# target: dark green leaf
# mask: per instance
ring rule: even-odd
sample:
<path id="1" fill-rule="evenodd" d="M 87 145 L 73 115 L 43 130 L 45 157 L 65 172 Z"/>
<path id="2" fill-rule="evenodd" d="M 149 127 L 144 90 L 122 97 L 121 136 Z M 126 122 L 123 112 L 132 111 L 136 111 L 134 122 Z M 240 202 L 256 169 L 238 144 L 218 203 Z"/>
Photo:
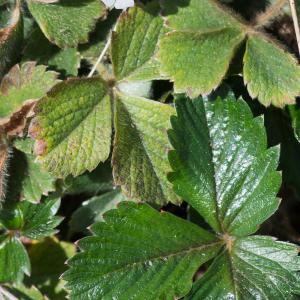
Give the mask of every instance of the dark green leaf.
<path id="1" fill-rule="evenodd" d="M 33 204 L 29 202 L 25 201 L 20 202 L 18 206 L 22 213 L 23 217 L 23 223 L 22 228 L 20 228 L 21 235 L 25 236 L 32 239 L 38 239 L 55 234 L 56 232 L 55 227 L 62 221 L 62 217 L 55 216 L 59 208 L 60 204 L 60 200 L 54 197 L 49 197 L 42 202 L 38 204 Z"/>
<path id="2" fill-rule="evenodd" d="M 30 275 L 30 263 L 28 255 L 25 248 L 22 244 L 16 237 L 8 235 L 9 236 L 1 236 L 0 239 L 0 283 L 11 282 L 21 282 L 23 278 L 24 274 Z"/>
<path id="3" fill-rule="evenodd" d="M 242 238 L 232 242 L 232 248 L 227 251 L 220 254 L 215 260 L 203 277 L 195 283 L 192 291 L 186 299 L 192 300 L 205 299 L 229 299 L 252 300 L 263 299 L 267 300 L 284 299 L 296 299 L 295 293 L 300 293 L 300 278 L 297 272 L 300 268 L 300 260 L 296 246 L 291 244 L 276 241 L 270 237 L 256 236 Z"/>
<path id="4" fill-rule="evenodd" d="M 64 274 L 64 278 L 67 282 L 67 288 L 71 289 L 71 299 L 111 299 L 115 298 L 124 299 L 160 299 L 169 300 L 182 297 L 188 292 L 191 287 L 193 276 L 199 266 L 214 256 L 220 248 L 221 243 L 211 234 L 193 224 L 167 213 L 159 213 L 146 204 L 137 204 L 130 202 L 122 202 L 117 210 L 113 210 L 105 214 L 106 223 L 95 223 L 92 228 L 94 236 L 85 238 L 79 242 L 79 246 L 84 252 L 78 254 L 69 261 L 71 268 Z"/>
<path id="5" fill-rule="evenodd" d="M 182 96 L 177 99 L 176 103 L 178 117 L 173 117 L 172 122 L 173 129 L 170 133 L 170 139 L 175 151 L 171 151 L 169 157 L 171 165 L 174 171 L 169 177 L 174 186 L 175 191 L 201 214 L 209 225 L 217 232 L 227 232 L 236 236 L 243 236 L 255 232 L 258 226 L 277 210 L 280 201 L 276 197 L 281 181 L 280 173 L 276 171 L 279 155 L 278 147 L 267 150 L 267 141 L 262 118 L 253 119 L 250 109 L 243 100 L 236 101 L 232 96 L 228 96 L 224 101 L 219 98 L 215 101 L 204 100 L 200 98 L 189 100 Z"/>

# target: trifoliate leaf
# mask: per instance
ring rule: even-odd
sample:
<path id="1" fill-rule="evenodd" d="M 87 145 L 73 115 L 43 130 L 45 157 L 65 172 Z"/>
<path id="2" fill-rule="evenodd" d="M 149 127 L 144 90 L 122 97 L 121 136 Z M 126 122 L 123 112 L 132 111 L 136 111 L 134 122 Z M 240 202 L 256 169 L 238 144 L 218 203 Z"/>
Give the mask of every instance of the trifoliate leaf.
<path id="1" fill-rule="evenodd" d="M 281 181 L 280 173 L 276 171 L 279 157 L 279 149 L 275 147 L 267 150 L 267 140 L 262 117 L 253 119 L 252 113 L 246 103 L 242 100 L 237 101 L 230 95 L 224 101 L 219 98 L 215 101 L 204 100 L 200 98 L 190 100 L 181 95 L 176 101 L 178 117 L 172 118 L 172 125 L 173 129 L 170 133 L 170 140 L 175 150 L 170 152 L 169 157 L 170 163 L 174 173 L 170 174 L 169 179 L 173 183 L 175 192 L 184 199 L 203 216 L 207 223 L 217 232 L 225 232 L 237 236 L 242 236 L 250 234 L 256 231 L 258 226 L 275 212 L 280 202 L 276 197 Z"/>
<path id="2" fill-rule="evenodd" d="M 71 299 L 113 299 L 113 297 L 123 299 L 172 299 L 179 298 L 185 295 L 191 287 L 193 276 L 199 266 L 216 255 L 220 247 L 220 242 L 210 233 L 191 223 L 167 213 L 159 213 L 146 204 L 137 204 L 130 202 L 122 202 L 117 210 L 113 210 L 105 214 L 106 223 L 97 223 L 92 226 L 94 236 L 85 238 L 78 243 L 83 252 L 78 254 L 69 261 L 71 269 L 66 272 L 63 277 L 67 282 L 66 288 L 71 290 Z"/>
<path id="3" fill-rule="evenodd" d="M 170 116 L 176 112 L 173 107 L 143 98 L 130 96 L 119 93 L 116 101 L 115 120 L 115 135 L 113 155 L 112 161 L 114 178 L 117 185 L 121 185 L 128 197 L 151 202 L 162 204 L 169 202 L 178 203 L 179 199 L 174 193 L 170 184 L 167 180 L 167 173 L 171 170 L 168 161 L 167 154 L 170 147 L 167 135 L 167 131 L 170 127 Z"/>
<path id="4" fill-rule="evenodd" d="M 50 43 L 43 34 L 39 28 L 36 28 L 30 35 L 28 41 L 24 50 L 23 59 L 27 60 L 36 61 L 40 64 L 48 65 L 50 68 L 63 73 L 63 75 L 68 76 L 77 76 L 78 70 L 80 63 L 80 55 L 76 48 L 70 48 L 60 49 L 55 45 Z"/>
<path id="5" fill-rule="evenodd" d="M 179 3 L 171 0 L 163 0 L 163 11 L 166 16 L 166 26 L 174 31 L 166 33 L 161 39 L 157 56 L 161 63 L 161 73 L 174 81 L 175 92 L 185 92 L 191 97 L 196 97 L 200 94 L 207 94 L 216 88 L 226 75 L 231 63 L 237 64 L 232 58 L 238 59 L 237 50 L 242 51 L 243 40 L 246 40 L 246 50 L 244 58 L 244 81 L 251 96 L 258 99 L 264 106 L 272 105 L 280 107 L 294 102 L 294 98 L 299 95 L 300 68 L 295 59 L 274 42 L 267 36 L 246 24 L 233 15 L 224 7 L 215 1 L 209 0 L 183 0 Z"/>
<path id="6" fill-rule="evenodd" d="M 54 87 L 47 95 L 40 100 L 36 107 L 36 111 L 37 117 L 31 126 L 30 133 L 33 137 L 37 139 L 36 146 L 36 151 L 47 170 L 60 177 L 65 177 L 70 174 L 77 176 L 87 170 L 92 171 L 101 161 L 105 161 L 108 157 L 110 152 L 112 125 L 111 106 L 109 92 L 107 85 L 100 77 L 95 78 L 71 79 L 63 82 Z"/>
<path id="7" fill-rule="evenodd" d="M 26 100 L 36 100 L 45 95 L 48 90 L 54 85 L 58 82 L 57 77 L 57 73 L 50 71 L 46 71 L 46 66 L 38 65 L 37 67 L 35 62 L 27 62 L 20 66 L 16 64 L 3 79 L 1 83 L 0 90 L 0 119 L 10 116 L 14 112 L 18 110 Z"/>
<path id="8" fill-rule="evenodd" d="M 21 235 L 27 237 L 31 239 L 38 239 L 55 234 L 57 232 L 54 227 L 58 226 L 62 219 L 61 217 L 55 216 L 59 208 L 60 204 L 60 199 L 53 197 L 49 197 L 40 203 L 36 204 L 31 203 L 27 201 L 23 201 L 17 204 L 17 208 L 21 213 L 23 221 L 22 225 L 19 229 Z"/>
<path id="9" fill-rule="evenodd" d="M 66 292 L 64 289 L 64 282 L 60 279 L 60 275 L 67 269 L 65 261 L 76 254 L 76 247 L 74 244 L 60 241 L 54 237 L 50 237 L 36 243 L 34 243 L 29 247 L 28 252 L 31 261 L 32 269 L 30 278 L 26 278 L 26 284 L 33 284 L 44 294 L 50 299 L 61 300 L 66 299 Z"/>
<path id="10" fill-rule="evenodd" d="M 19 51 L 22 46 L 23 38 L 23 20 L 20 11 L 20 2 L 16 0 L 16 7 L 12 12 L 10 20 L 5 28 L 0 28 L 0 78 L 18 61 L 19 57 Z"/>
<path id="11" fill-rule="evenodd" d="M 242 238 L 232 242 L 232 248 L 227 252 L 221 253 L 214 261 L 204 276 L 195 283 L 192 292 L 185 299 L 189 300 L 208 299 L 231 299 L 235 300 L 262 299 L 270 300 L 277 299 L 296 299 L 295 293 L 299 294 L 299 288 L 300 278 L 297 272 L 300 268 L 300 259 L 298 256 L 297 246 L 290 244 L 276 241 L 270 237 L 258 236 L 251 236 L 253 237 Z"/>
<path id="12" fill-rule="evenodd" d="M 159 64 L 153 57 L 156 51 L 158 40 L 163 30 L 163 20 L 158 14 L 158 6 L 154 3 L 144 7 L 137 6 L 131 9 L 127 12 L 123 12 L 119 19 L 116 31 L 112 34 L 112 41 L 111 54 L 114 74 L 117 80 L 146 80 L 157 79 L 162 77 L 159 72 Z"/>
<path id="13" fill-rule="evenodd" d="M 48 195 L 49 192 L 55 191 L 55 179 L 53 176 L 43 169 L 39 162 L 36 161 L 36 157 L 31 153 L 23 153 L 19 155 L 22 162 L 20 165 L 19 172 L 21 172 L 20 176 L 20 180 L 22 183 L 22 199 L 31 202 L 36 203 L 40 201 L 42 195 Z M 26 140 L 19 140 L 15 145 L 18 149 L 22 151 L 22 148 L 27 147 L 28 142 L 33 146 L 32 140 Z"/>
<path id="14" fill-rule="evenodd" d="M 47 4 L 41 3 L 31 0 L 27 0 L 28 6 L 31 13 L 45 35 L 50 41 L 62 48 L 69 47 L 75 47 L 80 43 L 88 42 L 88 34 L 93 28 L 95 26 L 96 20 L 105 14 L 105 6 L 98 0 L 92 0 L 88 1 L 84 0 L 75 0 L 71 3 L 67 0 L 61 0 L 56 3 Z"/>
<path id="15" fill-rule="evenodd" d="M 295 102 L 295 96 L 299 95 L 300 77 L 300 69 L 295 60 L 292 56 L 271 42 L 257 35 L 254 35 L 248 38 L 244 60 L 244 81 L 252 98 L 259 98 L 260 102 L 265 106 L 269 106 L 271 104 L 278 107 L 282 107 L 286 104 L 290 104 Z"/>
<path id="16" fill-rule="evenodd" d="M 12 236 L 1 236 L 0 239 L 0 283 L 21 282 L 23 278 L 24 274 L 30 275 L 30 263 L 28 255 L 26 250 L 20 241 L 16 237 Z"/>
<path id="17" fill-rule="evenodd" d="M 99 221 L 103 221 L 103 214 L 112 209 L 117 207 L 120 202 L 128 200 L 126 196 L 122 192 L 118 190 L 114 190 L 103 194 L 99 196 L 92 197 L 92 198 L 82 203 L 82 205 L 72 214 L 71 219 L 69 223 L 71 233 L 72 232 L 83 232 L 87 231 L 88 226 L 94 223 Z"/>
<path id="18" fill-rule="evenodd" d="M 162 64 L 161 68 L 162 74 L 172 79 L 176 92 L 187 92 L 191 97 L 195 97 L 201 94 L 205 94 L 216 88 L 225 76 L 229 67 L 231 61 L 238 47 L 244 39 L 245 35 L 242 29 L 242 25 L 233 17 L 226 12 L 214 1 L 207 0 L 203 1 L 194 0 L 188 1 L 178 4 L 175 1 L 163 0 L 163 13 L 167 15 L 166 25 L 174 30 L 168 33 L 161 39 L 158 57 Z"/>

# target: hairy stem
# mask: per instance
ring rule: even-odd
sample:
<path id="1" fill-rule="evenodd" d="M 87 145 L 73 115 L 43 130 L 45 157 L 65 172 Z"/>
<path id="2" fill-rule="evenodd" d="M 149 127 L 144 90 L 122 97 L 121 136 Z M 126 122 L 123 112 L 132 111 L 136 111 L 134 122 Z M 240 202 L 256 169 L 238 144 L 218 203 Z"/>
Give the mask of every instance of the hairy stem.
<path id="1" fill-rule="evenodd" d="M 257 15 L 253 21 L 255 28 L 259 28 L 264 26 L 267 24 L 278 15 L 280 11 L 287 2 L 287 0 L 277 0 L 276 2 L 268 7 L 265 12 L 262 13 Z"/>
<path id="2" fill-rule="evenodd" d="M 300 54 L 300 37 L 299 24 L 297 14 L 295 3 L 295 1 L 293 0 L 289 0 L 291 12 L 294 26 L 297 41 L 299 56 Z"/>

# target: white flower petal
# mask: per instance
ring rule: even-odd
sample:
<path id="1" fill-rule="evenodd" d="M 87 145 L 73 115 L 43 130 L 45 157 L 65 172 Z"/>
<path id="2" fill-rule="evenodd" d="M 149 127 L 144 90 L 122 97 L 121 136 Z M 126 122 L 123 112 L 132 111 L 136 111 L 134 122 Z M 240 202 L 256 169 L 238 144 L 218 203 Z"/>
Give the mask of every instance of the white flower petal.
<path id="1" fill-rule="evenodd" d="M 126 8 L 134 6 L 134 0 L 116 0 L 115 4 L 115 8 L 118 9 L 126 9 Z"/>
<path id="2" fill-rule="evenodd" d="M 112 8 L 115 4 L 116 0 L 102 0 L 102 1 L 107 7 Z"/>

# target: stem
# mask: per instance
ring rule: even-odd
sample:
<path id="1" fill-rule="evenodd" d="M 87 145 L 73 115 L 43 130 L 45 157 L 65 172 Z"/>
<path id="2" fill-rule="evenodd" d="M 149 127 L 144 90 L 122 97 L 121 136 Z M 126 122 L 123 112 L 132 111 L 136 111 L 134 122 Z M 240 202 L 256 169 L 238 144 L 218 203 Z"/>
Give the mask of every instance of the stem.
<path id="1" fill-rule="evenodd" d="M 112 33 L 116 29 L 117 23 L 116 23 L 113 29 L 110 31 L 108 39 L 104 48 L 100 54 L 97 60 L 92 69 L 88 75 L 88 78 L 92 77 L 96 70 L 98 66 L 101 62 L 110 46 L 111 43 Z"/>
<path id="2" fill-rule="evenodd" d="M 295 1 L 293 0 L 289 0 L 291 12 L 292 13 L 292 17 L 295 31 L 297 41 L 299 56 L 300 54 L 300 37 L 299 24 L 297 14 L 295 3 Z"/>
<path id="3" fill-rule="evenodd" d="M 17 298 L 6 290 L 0 286 L 0 300 L 4 299 L 3 295 L 4 297 L 5 295 L 7 299 L 12 300 L 18 300 L 18 298 Z"/>
<path id="4" fill-rule="evenodd" d="M 97 67 L 100 63 L 105 55 L 110 45 L 111 41 L 111 33 L 106 44 L 100 55 L 97 60 L 93 67 L 88 76 L 88 78 L 92 77 L 97 68 Z"/>
<path id="5" fill-rule="evenodd" d="M 287 0 L 277 0 L 275 3 L 267 7 L 266 11 L 258 15 L 254 20 L 254 24 L 255 28 L 260 28 L 265 26 L 271 20 L 278 15 L 280 11 L 287 2 Z"/>

